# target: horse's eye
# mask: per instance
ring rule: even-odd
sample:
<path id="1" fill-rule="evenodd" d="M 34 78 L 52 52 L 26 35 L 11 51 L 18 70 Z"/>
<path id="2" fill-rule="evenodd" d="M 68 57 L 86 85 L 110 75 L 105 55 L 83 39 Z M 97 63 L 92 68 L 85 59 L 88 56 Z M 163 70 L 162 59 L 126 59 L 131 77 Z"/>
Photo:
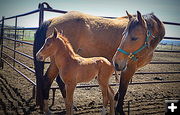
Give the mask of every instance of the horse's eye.
<path id="1" fill-rule="evenodd" d="M 132 37 L 131 40 L 135 41 L 139 38 L 134 37 Z"/>

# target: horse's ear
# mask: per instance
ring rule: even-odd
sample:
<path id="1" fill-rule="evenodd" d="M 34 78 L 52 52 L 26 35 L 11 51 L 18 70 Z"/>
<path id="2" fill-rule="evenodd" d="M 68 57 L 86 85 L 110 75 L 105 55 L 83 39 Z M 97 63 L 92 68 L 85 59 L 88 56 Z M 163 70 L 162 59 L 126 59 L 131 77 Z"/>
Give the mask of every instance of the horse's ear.
<path id="1" fill-rule="evenodd" d="M 133 16 L 132 15 L 128 13 L 127 9 L 126 12 L 126 13 L 129 19 L 129 22 L 131 20 Z"/>
<path id="2" fill-rule="evenodd" d="M 58 31 L 55 27 L 53 33 L 53 38 L 57 38 Z"/>
<path id="3" fill-rule="evenodd" d="M 137 11 L 137 16 L 138 20 L 140 23 L 141 24 L 145 27 L 146 27 L 146 24 L 144 19 L 139 11 Z"/>

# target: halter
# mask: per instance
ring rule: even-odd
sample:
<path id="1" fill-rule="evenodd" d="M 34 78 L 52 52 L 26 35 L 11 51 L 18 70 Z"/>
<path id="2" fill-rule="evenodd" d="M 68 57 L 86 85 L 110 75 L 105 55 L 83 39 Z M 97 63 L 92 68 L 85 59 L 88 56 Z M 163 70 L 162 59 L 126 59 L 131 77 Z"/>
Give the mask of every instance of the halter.
<path id="1" fill-rule="evenodd" d="M 138 59 L 139 58 L 135 57 L 135 53 L 136 54 L 141 51 L 148 46 L 149 37 L 152 35 L 150 31 L 148 31 L 147 34 L 144 45 L 142 46 L 137 50 L 131 53 L 127 52 L 122 49 L 119 48 L 116 50 L 126 55 L 128 55 L 128 57 L 134 61 L 137 61 Z"/>

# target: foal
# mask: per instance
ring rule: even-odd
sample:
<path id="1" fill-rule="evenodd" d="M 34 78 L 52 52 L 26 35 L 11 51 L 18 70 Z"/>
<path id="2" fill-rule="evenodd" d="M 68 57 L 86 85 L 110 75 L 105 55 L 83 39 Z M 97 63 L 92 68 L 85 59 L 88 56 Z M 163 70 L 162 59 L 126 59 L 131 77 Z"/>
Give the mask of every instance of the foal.
<path id="1" fill-rule="evenodd" d="M 114 71 L 113 66 L 106 58 L 100 57 L 84 58 L 80 56 L 74 52 L 72 47 L 68 40 L 60 33 L 55 29 L 52 35 L 47 38 L 42 48 L 38 51 L 37 55 L 37 59 L 41 61 L 43 61 L 48 57 L 52 57 L 55 59 L 55 63 L 57 66 L 59 70 L 59 74 L 65 84 L 66 91 L 66 95 L 67 97 L 65 98 L 66 112 L 68 115 L 72 115 L 73 113 L 73 94 L 76 87 L 77 83 L 84 82 L 88 82 L 97 76 L 97 80 L 102 91 L 103 101 L 103 107 L 102 114 L 106 114 L 105 110 L 110 100 L 110 113 L 114 115 L 114 101 L 113 96 L 114 98 L 114 93 L 108 83 L 109 79 L 112 75 Z"/>

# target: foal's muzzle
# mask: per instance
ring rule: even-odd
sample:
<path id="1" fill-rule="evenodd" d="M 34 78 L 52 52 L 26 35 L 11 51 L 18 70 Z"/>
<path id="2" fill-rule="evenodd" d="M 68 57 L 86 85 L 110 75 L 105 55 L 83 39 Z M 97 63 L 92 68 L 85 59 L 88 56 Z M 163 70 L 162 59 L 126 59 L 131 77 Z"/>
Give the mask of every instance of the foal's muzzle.
<path id="1" fill-rule="evenodd" d="M 36 56 L 37 61 L 44 61 L 44 59 L 42 55 L 41 57 L 38 53 Z"/>

